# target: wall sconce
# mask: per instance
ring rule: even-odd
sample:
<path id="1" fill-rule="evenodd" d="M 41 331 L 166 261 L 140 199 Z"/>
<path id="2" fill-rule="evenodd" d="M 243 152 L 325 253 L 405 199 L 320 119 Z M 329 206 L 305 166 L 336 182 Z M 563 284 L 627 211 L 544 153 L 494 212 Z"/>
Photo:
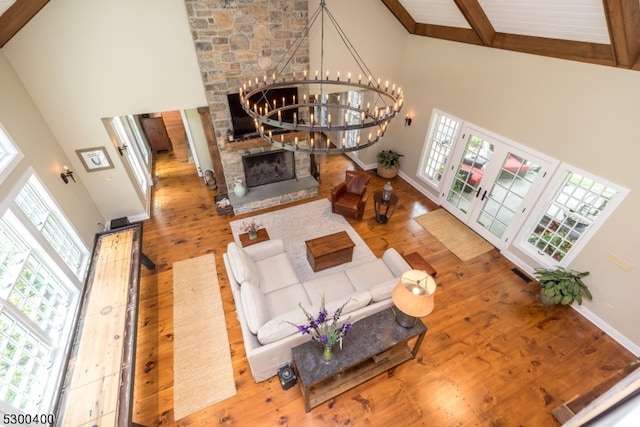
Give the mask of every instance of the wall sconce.
<path id="1" fill-rule="evenodd" d="M 412 118 L 408 115 L 406 115 L 405 120 L 405 126 L 411 126 L 412 120 Z"/>
<path id="2" fill-rule="evenodd" d="M 67 166 L 64 166 L 64 168 L 65 172 L 62 172 L 60 175 L 61 179 L 63 180 L 65 184 L 68 184 L 69 180 L 69 178 L 75 182 L 76 182 L 74 177 L 73 176 L 73 171 L 70 171 Z"/>

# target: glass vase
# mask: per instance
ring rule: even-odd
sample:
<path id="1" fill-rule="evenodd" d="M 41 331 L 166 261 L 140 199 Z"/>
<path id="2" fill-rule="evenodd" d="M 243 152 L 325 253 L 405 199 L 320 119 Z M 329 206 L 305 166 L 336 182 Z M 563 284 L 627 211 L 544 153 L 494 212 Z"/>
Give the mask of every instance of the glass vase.
<path id="1" fill-rule="evenodd" d="M 248 234 L 249 235 L 249 239 L 251 239 L 252 240 L 257 238 L 257 231 L 249 231 Z"/>
<path id="2" fill-rule="evenodd" d="M 325 361 L 329 361 L 333 359 L 333 356 L 332 345 L 326 344 L 324 346 L 323 354 L 323 358 Z"/>

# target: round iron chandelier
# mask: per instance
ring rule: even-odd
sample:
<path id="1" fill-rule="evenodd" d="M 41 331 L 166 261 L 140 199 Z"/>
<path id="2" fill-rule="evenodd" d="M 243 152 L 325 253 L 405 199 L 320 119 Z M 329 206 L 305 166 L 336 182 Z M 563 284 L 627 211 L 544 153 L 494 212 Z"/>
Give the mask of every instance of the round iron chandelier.
<path id="1" fill-rule="evenodd" d="M 400 87 L 375 79 L 326 6 L 325 0 L 321 0 L 318 8 L 312 15 L 304 29 L 299 33 L 290 49 L 269 75 L 265 74 L 262 79 L 256 78 L 243 83 L 239 93 L 243 110 L 252 118 L 260 136 L 276 148 L 294 151 L 335 154 L 359 150 L 373 145 L 383 137 L 391 120 L 399 114 L 404 102 L 404 96 Z M 329 21 L 358 67 L 357 77 L 350 72 L 342 76 L 339 71 L 333 77 L 324 67 L 325 21 Z M 287 70 L 296 52 L 308 37 L 311 30 L 318 21 L 320 26 L 320 70 L 312 76 L 306 71 L 296 73 Z"/>

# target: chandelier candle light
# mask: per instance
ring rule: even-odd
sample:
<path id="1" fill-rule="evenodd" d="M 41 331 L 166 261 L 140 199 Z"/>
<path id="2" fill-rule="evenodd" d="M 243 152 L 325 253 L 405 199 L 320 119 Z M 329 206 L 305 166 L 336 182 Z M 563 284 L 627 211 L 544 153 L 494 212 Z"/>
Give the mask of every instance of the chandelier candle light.
<path id="1" fill-rule="evenodd" d="M 390 121 L 397 116 L 403 106 L 404 98 L 401 88 L 373 76 L 351 44 L 345 34 L 327 8 L 324 0 L 320 0 L 320 5 L 296 39 L 287 55 L 279 63 L 269 76 L 265 74 L 262 79 L 256 78 L 243 84 L 239 91 L 242 108 L 253 118 L 257 131 L 261 137 L 276 148 L 311 153 L 341 153 L 358 150 L 371 146 L 382 138 Z M 324 52 L 325 16 L 330 21 L 359 68 L 357 77 L 348 72 L 345 79 L 338 70 L 333 76 L 328 70 L 324 70 Z M 301 73 L 287 72 L 287 65 L 292 62 L 295 53 L 319 19 L 321 23 L 321 70 L 316 70 L 312 78 L 306 70 Z M 270 101 L 269 92 L 284 88 L 296 88 L 298 95 Z M 288 131 L 301 132 L 301 137 L 285 140 L 283 133 Z M 357 93 L 357 103 L 349 102 L 349 93 Z"/>

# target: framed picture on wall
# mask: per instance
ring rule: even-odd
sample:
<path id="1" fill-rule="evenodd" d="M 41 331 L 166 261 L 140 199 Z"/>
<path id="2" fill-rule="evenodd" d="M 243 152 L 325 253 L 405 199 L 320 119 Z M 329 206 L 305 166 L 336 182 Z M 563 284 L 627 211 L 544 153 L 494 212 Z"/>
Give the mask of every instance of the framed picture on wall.
<path id="1" fill-rule="evenodd" d="M 110 169 L 114 167 L 108 154 L 105 147 L 96 147 L 92 148 L 75 150 L 88 173 L 101 170 Z"/>

